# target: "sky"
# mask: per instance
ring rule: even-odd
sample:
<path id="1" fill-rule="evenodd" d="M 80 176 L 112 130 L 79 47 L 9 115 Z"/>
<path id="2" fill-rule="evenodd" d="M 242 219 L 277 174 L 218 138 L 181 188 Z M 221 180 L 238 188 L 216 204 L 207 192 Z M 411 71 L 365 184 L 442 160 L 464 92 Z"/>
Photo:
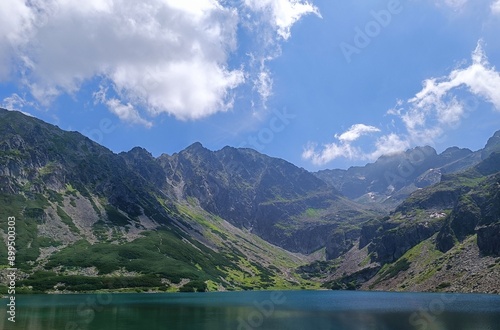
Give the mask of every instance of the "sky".
<path id="1" fill-rule="evenodd" d="M 79 132 L 117 153 L 141 146 L 156 156 L 177 153 L 196 141 L 209 149 L 218 150 L 226 146 L 253 148 L 268 155 L 281 158 L 312 171 L 328 168 L 345 168 L 374 161 L 382 155 L 398 152 L 417 146 L 431 145 L 440 153 L 450 145 L 479 150 L 500 126 L 500 0 L 378 0 L 356 1 L 326 0 L 90 0 L 6 0 L 0 2 L 0 106 L 12 110 L 18 110 L 67 130 Z"/>

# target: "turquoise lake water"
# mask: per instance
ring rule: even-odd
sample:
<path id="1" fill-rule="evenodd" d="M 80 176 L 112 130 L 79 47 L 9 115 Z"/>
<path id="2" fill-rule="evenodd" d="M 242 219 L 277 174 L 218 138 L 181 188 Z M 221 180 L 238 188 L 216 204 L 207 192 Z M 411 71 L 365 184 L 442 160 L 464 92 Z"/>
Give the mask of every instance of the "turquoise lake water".
<path id="1" fill-rule="evenodd" d="M 500 296 L 494 295 L 362 292 L 314 291 L 289 291 L 279 292 L 261 291 L 255 292 L 238 292 L 141 294 L 36 295 L 16 295 L 16 323 L 8 322 L 6 299 L 1 300 L 0 329 L 17 329 L 82 330 L 101 329 L 105 330 L 152 329 L 236 329 L 240 330 L 255 329 L 296 329 L 369 330 L 407 330 L 418 329 L 433 330 L 456 329 L 477 330 L 500 330 Z"/>

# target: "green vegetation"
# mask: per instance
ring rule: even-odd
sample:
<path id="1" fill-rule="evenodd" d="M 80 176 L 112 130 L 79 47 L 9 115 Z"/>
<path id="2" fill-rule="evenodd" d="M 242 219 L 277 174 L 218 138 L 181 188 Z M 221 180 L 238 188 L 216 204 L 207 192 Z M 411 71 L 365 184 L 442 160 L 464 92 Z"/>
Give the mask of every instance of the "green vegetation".
<path id="1" fill-rule="evenodd" d="M 40 255 L 40 247 L 47 247 L 48 244 L 57 243 L 45 237 L 38 235 L 37 225 L 44 223 L 45 215 L 44 209 L 50 205 L 47 199 L 41 194 L 31 194 L 30 198 L 25 198 L 20 195 L 12 195 L 0 194 L 0 205 L 3 205 L 0 209 L 0 229 L 7 233 L 7 221 L 8 217 L 16 217 L 16 267 L 23 271 L 27 271 L 31 269 L 31 265 Z M 7 263 L 7 249 L 5 244 L 0 244 L 0 265 Z"/>
<path id="2" fill-rule="evenodd" d="M 71 218 L 61 207 L 57 206 L 57 213 L 63 223 L 67 225 L 73 233 L 78 234 L 80 233 L 80 231 L 75 225 L 72 219 Z"/>
<path id="3" fill-rule="evenodd" d="M 408 270 L 410 266 L 410 262 L 405 258 L 402 257 L 395 262 L 391 264 L 387 264 L 379 271 L 377 280 L 374 282 L 373 286 L 385 280 L 396 277 L 400 272 Z"/>
<path id="4" fill-rule="evenodd" d="M 159 277 L 152 275 L 145 275 L 134 277 L 101 277 L 79 276 L 64 276 L 58 275 L 53 272 L 41 271 L 37 271 L 28 279 L 19 281 L 18 286 L 30 287 L 33 293 L 42 293 L 53 290 L 64 290 L 80 292 L 89 292 L 99 290 L 110 290 L 114 291 L 118 289 L 129 288 L 158 288 L 164 286 Z"/>
<path id="5" fill-rule="evenodd" d="M 442 282 L 444 283 L 440 283 L 437 287 L 438 290 L 444 289 L 451 286 L 451 283 L 447 282 Z"/>
<path id="6" fill-rule="evenodd" d="M 305 212 L 305 214 L 307 217 L 314 218 L 318 216 L 319 216 L 319 210 L 311 208 L 308 208 Z"/>
<path id="7" fill-rule="evenodd" d="M 217 269 L 215 265 L 224 265 L 231 268 L 235 266 L 226 259 L 195 241 L 188 243 L 184 242 L 174 233 L 164 230 L 156 232 L 147 232 L 144 238 L 139 238 L 131 242 L 118 245 L 102 243 L 92 245 L 82 240 L 52 255 L 45 267 L 49 269 L 59 266 L 88 267 L 95 266 L 101 274 L 108 274 L 123 267 L 128 271 L 144 274 L 154 274 L 168 279 L 174 283 L 178 283 L 183 278 L 206 280 L 211 279 L 217 279 L 225 274 Z"/>
<path id="8" fill-rule="evenodd" d="M 204 292 L 208 291 L 207 289 L 207 285 L 205 282 L 198 280 L 196 281 L 191 281 L 188 283 L 179 288 L 179 291 L 182 292 Z"/>
<path id="9" fill-rule="evenodd" d="M 106 241 L 108 238 L 109 227 L 101 220 L 100 220 L 95 223 L 94 223 L 92 227 L 94 235 L 100 240 L 98 241 Z"/>
<path id="10" fill-rule="evenodd" d="M 116 226 L 124 226 L 128 225 L 132 221 L 128 217 L 124 215 L 114 207 L 109 204 L 105 206 L 105 210 L 108 218 L 108 221 L 112 224 Z"/>
<path id="11" fill-rule="evenodd" d="M 53 173 L 57 168 L 57 163 L 53 162 L 49 162 L 43 167 L 39 169 L 39 175 L 43 177 Z"/>
<path id="12" fill-rule="evenodd" d="M 52 190 L 48 189 L 50 190 L 47 190 L 48 198 L 49 201 L 53 203 L 57 203 L 61 206 L 63 206 L 63 204 L 64 198 L 62 194 L 55 192 L 57 191 Z"/>

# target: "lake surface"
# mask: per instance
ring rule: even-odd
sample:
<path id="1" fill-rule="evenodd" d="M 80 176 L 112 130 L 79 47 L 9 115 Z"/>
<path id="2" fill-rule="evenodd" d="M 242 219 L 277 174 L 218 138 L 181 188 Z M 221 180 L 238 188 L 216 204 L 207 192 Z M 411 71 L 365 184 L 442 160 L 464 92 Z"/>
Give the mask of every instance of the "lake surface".
<path id="1" fill-rule="evenodd" d="M 396 330 L 417 329 L 440 330 L 446 329 L 487 330 L 500 330 L 500 296 L 492 295 L 358 292 L 318 291 L 250 292 L 237 292 L 141 294 L 38 295 L 16 295 L 16 325 L 7 320 L 6 299 L 1 299 L 0 313 L 0 329 L 13 329 L 86 330 L 101 329 L 105 330 L 152 329 L 236 329 L 240 330 L 255 329 L 303 329 L 310 330 L 321 329 L 344 330 Z"/>

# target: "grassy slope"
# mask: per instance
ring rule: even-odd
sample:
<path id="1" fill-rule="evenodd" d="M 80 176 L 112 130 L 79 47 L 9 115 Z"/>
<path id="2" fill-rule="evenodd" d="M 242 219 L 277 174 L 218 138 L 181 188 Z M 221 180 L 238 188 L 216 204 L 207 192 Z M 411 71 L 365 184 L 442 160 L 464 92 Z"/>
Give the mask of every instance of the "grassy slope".
<path id="1" fill-rule="evenodd" d="M 444 254 L 435 248 L 435 236 L 422 242 L 410 250 L 397 261 L 382 268 L 374 278 L 362 285 L 361 289 L 372 290 L 400 291 L 455 292 L 478 292 L 499 293 L 500 283 L 500 257 L 488 256 L 482 256 L 475 241 L 477 237 L 474 235 L 463 241 Z"/>
<path id="2" fill-rule="evenodd" d="M 123 290 L 187 291 L 196 290 L 281 289 L 306 288 L 317 288 L 318 284 L 301 278 L 290 270 L 306 262 L 304 258 L 274 246 L 251 234 L 238 229 L 222 219 L 209 214 L 193 205 L 177 205 L 177 211 L 171 211 L 175 216 L 178 225 L 162 225 L 153 230 L 142 229 L 134 237 L 127 234 L 133 225 L 140 226 L 118 210 L 108 205 L 93 202 L 96 210 L 105 210 L 99 221 L 92 227 L 97 241 L 92 244 L 75 223 L 65 210 L 63 195 L 53 192 L 45 195 L 36 193 L 31 199 L 16 195 L 0 195 L 0 227 L 5 233 L 7 217 L 14 216 L 18 219 L 16 244 L 18 249 L 16 264 L 26 278 L 18 282 L 22 292 L 64 291 Z M 58 241 L 41 234 L 39 228 L 48 221 L 48 217 L 56 217 L 50 220 L 73 234 L 73 240 Z M 0 264 L 6 263 L 6 245 L 0 244 Z M 115 225 L 123 225 L 132 222 L 125 229 Z M 71 196 L 85 197 L 77 194 L 73 189 Z M 5 287 L 0 287 L 0 291 L 5 291 Z"/>

